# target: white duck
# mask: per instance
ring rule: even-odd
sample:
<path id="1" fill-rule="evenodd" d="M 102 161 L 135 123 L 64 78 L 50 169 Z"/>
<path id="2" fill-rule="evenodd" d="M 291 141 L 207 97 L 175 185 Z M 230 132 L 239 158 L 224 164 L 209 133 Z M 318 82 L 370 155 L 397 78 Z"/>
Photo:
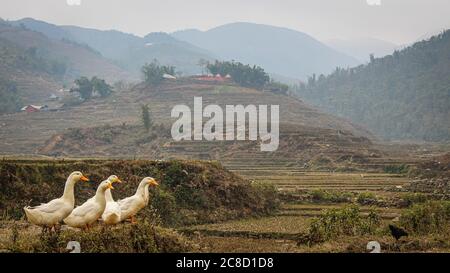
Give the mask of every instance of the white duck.
<path id="1" fill-rule="evenodd" d="M 28 220 L 32 223 L 36 225 L 44 227 L 45 229 L 54 227 L 58 224 L 71 213 L 74 208 L 75 202 L 74 191 L 74 187 L 77 182 L 81 180 L 86 182 L 90 180 L 84 176 L 81 172 L 75 170 L 68 178 L 65 184 L 64 192 L 62 197 L 53 200 L 45 204 L 40 205 L 35 207 L 29 207 L 31 206 L 23 207 Z"/>
<path id="2" fill-rule="evenodd" d="M 92 223 L 98 220 L 103 213 L 105 209 L 106 205 L 105 192 L 108 189 L 113 189 L 112 183 L 108 180 L 104 180 L 98 187 L 96 193 L 94 197 L 88 200 L 83 204 L 75 208 L 72 212 L 64 221 L 68 226 L 78 228 L 84 228 L 88 229 Z"/>
<path id="3" fill-rule="evenodd" d="M 105 224 L 109 225 L 113 225 L 119 223 L 121 218 L 121 212 L 120 207 L 118 203 L 114 201 L 110 188 L 105 191 L 106 205 L 105 209 L 102 215 L 102 219 Z M 108 180 L 112 183 L 122 183 L 122 182 L 117 176 L 113 175 L 108 178 Z"/>
<path id="4" fill-rule="evenodd" d="M 121 211 L 121 221 L 123 221 L 130 218 L 132 223 L 136 223 L 135 216 L 141 209 L 148 205 L 149 201 L 149 191 L 148 193 L 149 186 L 157 186 L 159 185 L 155 179 L 151 177 L 145 177 L 140 183 L 135 194 L 129 197 L 118 201 Z"/>

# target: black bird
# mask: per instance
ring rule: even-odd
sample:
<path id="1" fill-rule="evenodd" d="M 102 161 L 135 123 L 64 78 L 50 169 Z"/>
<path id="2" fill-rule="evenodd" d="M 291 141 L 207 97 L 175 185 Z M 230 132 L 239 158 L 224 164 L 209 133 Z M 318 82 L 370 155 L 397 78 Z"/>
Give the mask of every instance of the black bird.
<path id="1" fill-rule="evenodd" d="M 391 234 L 394 238 L 398 241 L 401 237 L 408 236 L 408 233 L 403 229 L 399 227 L 393 226 L 395 225 L 390 224 L 389 227 Z"/>

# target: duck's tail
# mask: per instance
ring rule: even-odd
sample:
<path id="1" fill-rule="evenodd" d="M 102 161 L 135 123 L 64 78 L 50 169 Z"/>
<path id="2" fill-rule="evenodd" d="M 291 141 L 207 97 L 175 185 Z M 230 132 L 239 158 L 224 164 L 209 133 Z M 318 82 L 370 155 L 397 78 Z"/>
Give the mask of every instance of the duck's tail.
<path id="1" fill-rule="evenodd" d="M 27 206 L 23 208 L 25 212 L 25 214 L 29 222 L 33 223 L 37 223 L 38 221 L 38 220 L 35 214 L 32 213 L 32 208 L 29 206 Z"/>
<path id="2" fill-rule="evenodd" d="M 120 222 L 120 218 L 121 218 L 119 214 L 115 213 L 110 213 L 102 216 L 104 217 L 102 217 L 104 223 L 112 225 L 112 224 L 116 224 Z"/>

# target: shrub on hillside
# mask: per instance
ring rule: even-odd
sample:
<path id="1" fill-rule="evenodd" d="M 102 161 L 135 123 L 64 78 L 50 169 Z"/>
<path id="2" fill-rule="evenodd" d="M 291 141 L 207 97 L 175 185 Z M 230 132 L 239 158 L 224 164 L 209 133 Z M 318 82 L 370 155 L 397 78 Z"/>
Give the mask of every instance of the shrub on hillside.
<path id="1" fill-rule="evenodd" d="M 370 192 L 363 192 L 359 193 L 356 200 L 357 202 L 358 203 L 362 205 L 367 205 L 376 203 L 378 199 L 376 195 L 374 193 Z"/>
<path id="2" fill-rule="evenodd" d="M 273 184 L 260 182 L 253 182 L 251 185 L 253 189 L 256 196 L 255 198 L 255 202 L 259 203 L 260 209 L 263 212 L 269 213 L 273 211 L 278 209 L 280 205 L 280 202 L 277 189 Z"/>
<path id="3" fill-rule="evenodd" d="M 414 193 L 410 192 L 412 193 L 406 193 L 401 196 L 401 198 L 405 201 L 407 206 L 411 206 L 415 204 L 424 203 L 429 200 L 427 195 L 422 193 Z"/>
<path id="4" fill-rule="evenodd" d="M 426 234 L 435 233 L 448 232 L 450 227 L 450 201 L 427 201 L 426 203 L 413 205 L 411 208 L 402 213 L 400 220 L 401 224 L 409 231 L 418 234 Z"/>
<path id="5" fill-rule="evenodd" d="M 313 202 L 321 202 L 340 203 L 351 202 L 353 197 L 353 194 L 349 192 L 329 191 L 324 190 L 320 189 L 316 189 L 310 192 L 310 194 L 311 198 Z"/>
<path id="6" fill-rule="evenodd" d="M 389 165 L 384 167 L 384 172 L 392 174 L 403 174 L 408 173 L 409 169 L 409 168 L 407 165 L 403 164 L 401 165 Z"/>
<path id="7" fill-rule="evenodd" d="M 301 236 L 299 243 L 305 243 L 309 245 L 320 243 L 337 238 L 341 236 L 352 236 L 372 234 L 380 227 L 381 220 L 378 214 L 374 211 L 370 211 L 368 216 L 362 216 L 359 207 L 355 206 L 351 206 L 340 209 L 335 209 L 327 210 L 321 215 L 313 219 L 307 233 Z"/>

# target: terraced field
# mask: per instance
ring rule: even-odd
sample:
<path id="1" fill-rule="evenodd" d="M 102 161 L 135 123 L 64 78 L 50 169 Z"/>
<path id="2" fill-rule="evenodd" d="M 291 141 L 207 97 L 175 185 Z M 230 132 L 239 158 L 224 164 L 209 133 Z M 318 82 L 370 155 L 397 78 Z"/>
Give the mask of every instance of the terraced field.
<path id="1" fill-rule="evenodd" d="M 297 245 L 298 234 L 306 232 L 313 217 L 318 216 L 328 209 L 339 208 L 350 205 L 346 203 L 304 202 L 295 200 L 295 191 L 309 191 L 318 189 L 352 193 L 356 195 L 361 192 L 373 192 L 377 197 L 394 198 L 401 193 L 388 190 L 405 186 L 410 182 L 405 176 L 385 173 L 355 173 L 333 172 L 316 172 L 279 162 L 275 163 L 265 160 L 243 163 L 229 162 L 228 168 L 248 179 L 274 184 L 281 193 L 288 193 L 294 196 L 291 202 L 284 203 L 276 215 L 252 219 L 246 219 L 227 222 L 186 227 L 181 230 L 192 237 L 204 246 L 204 251 L 213 252 L 301 252 L 344 251 L 348 246 L 348 242 L 342 242 L 338 245 L 331 246 L 326 244 L 310 248 L 304 245 Z M 400 215 L 401 209 L 393 207 L 378 207 L 360 206 L 361 215 L 367 215 L 370 210 L 375 210 L 383 222 L 389 222 L 396 218 Z M 367 243 L 369 239 L 365 242 L 363 238 L 361 244 Z M 361 238 L 354 238 L 353 241 L 361 240 Z M 388 243 L 390 238 L 384 238 Z"/>
<path id="2" fill-rule="evenodd" d="M 250 171 L 247 170 L 238 172 L 246 177 L 257 181 L 266 182 L 274 184 L 282 191 L 307 190 L 319 189 L 328 190 L 355 191 L 355 192 L 370 191 L 384 193 L 388 189 L 394 187 L 404 187 L 409 181 L 400 175 L 396 175 L 379 173 L 339 173 L 317 172 L 305 172 L 294 170 L 280 170 L 260 171 L 254 175 L 250 175 Z"/>
<path id="3" fill-rule="evenodd" d="M 279 212 L 274 216 L 232 221 L 221 223 L 192 226 L 182 229 L 183 233 L 190 236 L 204 247 L 204 252 L 300 252 L 331 251 L 330 246 L 324 245 L 311 248 L 304 245 L 298 245 L 297 241 L 299 233 L 306 232 L 313 217 L 320 215 L 325 209 L 339 208 L 345 206 L 345 204 L 285 204 Z M 384 222 L 389 222 L 399 215 L 400 210 L 393 208 L 379 208 L 375 209 L 379 214 Z M 368 207 L 360 207 L 363 215 L 373 208 Z M 363 242 L 367 243 L 369 240 Z"/>

